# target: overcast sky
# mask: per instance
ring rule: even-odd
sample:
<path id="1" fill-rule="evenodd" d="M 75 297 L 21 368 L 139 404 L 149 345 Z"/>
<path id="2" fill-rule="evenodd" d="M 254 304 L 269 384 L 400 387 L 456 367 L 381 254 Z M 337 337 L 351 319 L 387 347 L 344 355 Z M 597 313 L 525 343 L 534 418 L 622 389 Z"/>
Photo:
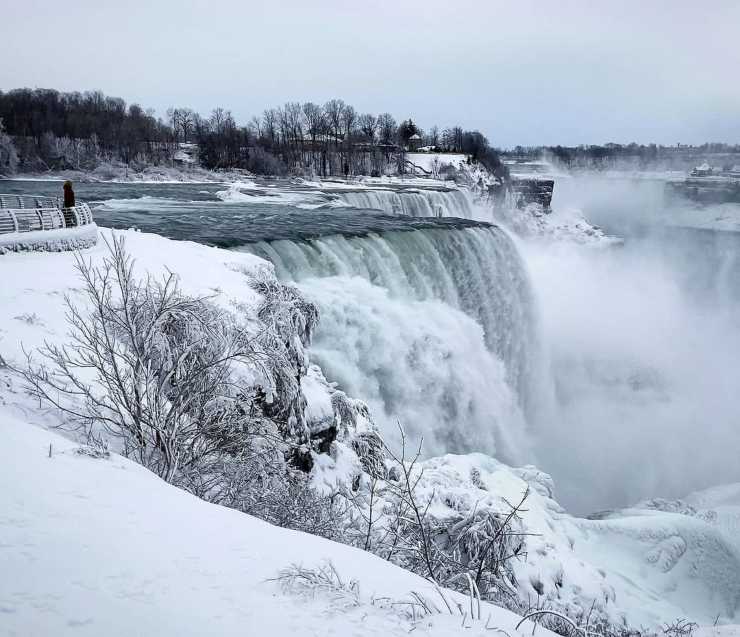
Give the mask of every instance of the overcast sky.
<path id="1" fill-rule="evenodd" d="M 399 120 L 410 116 L 422 126 L 458 124 L 483 131 L 496 146 L 619 142 L 700 143 L 704 141 L 740 142 L 740 0 L 541 1 L 451 0 L 338 1 L 250 0 L 66 0 L 2 0 L 2 49 L 0 53 L 0 90 L 24 86 L 77 90 L 97 89 L 164 113 L 169 105 L 188 106 L 205 113 L 220 105 L 230 109 L 240 123 L 266 108 L 288 101 L 319 101 L 340 96 L 362 112 L 390 111 Z"/>

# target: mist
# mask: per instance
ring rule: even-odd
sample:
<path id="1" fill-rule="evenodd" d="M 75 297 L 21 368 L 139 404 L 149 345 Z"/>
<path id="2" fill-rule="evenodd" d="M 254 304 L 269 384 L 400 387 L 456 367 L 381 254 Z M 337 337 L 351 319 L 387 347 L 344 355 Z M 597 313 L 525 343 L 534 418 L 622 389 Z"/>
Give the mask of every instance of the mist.
<path id="1" fill-rule="evenodd" d="M 684 219 L 691 213 L 698 219 L 712 219 L 716 210 L 680 209 L 663 198 L 663 182 L 591 177 L 558 179 L 554 209 L 579 208 L 587 217 L 626 239 L 623 246 L 608 248 L 524 242 L 521 246 L 537 296 L 556 400 L 535 428 L 537 463 L 554 476 L 558 500 L 578 514 L 629 505 L 648 497 L 676 498 L 712 485 L 739 480 L 740 412 L 736 394 L 740 379 L 737 356 L 740 351 L 740 233 L 671 227 L 663 222 Z"/>

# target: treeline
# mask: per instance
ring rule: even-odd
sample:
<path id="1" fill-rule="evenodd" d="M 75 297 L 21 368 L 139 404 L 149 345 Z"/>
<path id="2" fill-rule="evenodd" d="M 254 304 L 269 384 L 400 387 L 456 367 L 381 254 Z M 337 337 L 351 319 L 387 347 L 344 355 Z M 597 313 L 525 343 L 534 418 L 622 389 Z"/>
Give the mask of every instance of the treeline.
<path id="1" fill-rule="evenodd" d="M 387 172 L 406 172 L 406 151 L 426 148 L 444 152 L 467 153 L 500 174 L 504 168 L 484 135 L 477 131 L 465 131 L 461 126 L 432 127 L 426 132 L 409 118 L 398 123 L 390 113 L 362 113 L 341 99 L 332 99 L 323 104 L 290 102 L 279 107 L 267 109 L 244 125 L 237 123 L 230 111 L 220 107 L 205 116 L 188 107 L 170 108 L 165 119 L 158 119 L 152 111 L 100 92 L 64 93 L 49 89 L 16 89 L 0 94 L 0 119 L 14 144 L 17 155 L 16 168 L 22 171 L 61 169 L 92 169 L 101 162 L 120 162 L 137 170 L 145 166 L 194 161 L 209 169 L 243 169 L 260 174 L 342 175 L 357 174 L 378 175 Z"/>
<path id="2" fill-rule="evenodd" d="M 533 160 L 542 158 L 570 169 L 646 168 L 686 169 L 707 158 L 713 158 L 721 164 L 731 165 L 738 162 L 740 155 L 740 145 L 720 143 L 707 143 L 700 145 L 681 145 L 669 146 L 653 144 L 624 144 L 610 143 L 605 145 L 551 146 L 523 147 L 518 146 L 511 150 L 500 152 L 506 159 Z"/>
<path id="3" fill-rule="evenodd" d="M 138 159 L 151 163 L 158 163 L 172 157 L 171 132 L 166 125 L 155 117 L 152 111 L 145 111 L 137 104 L 127 105 L 123 99 L 106 96 L 99 91 L 82 93 L 63 93 L 48 89 L 19 89 L 0 94 L 0 116 L 7 134 L 13 137 L 21 169 L 36 170 L 55 168 L 90 168 L 103 159 L 114 159 L 129 164 Z"/>

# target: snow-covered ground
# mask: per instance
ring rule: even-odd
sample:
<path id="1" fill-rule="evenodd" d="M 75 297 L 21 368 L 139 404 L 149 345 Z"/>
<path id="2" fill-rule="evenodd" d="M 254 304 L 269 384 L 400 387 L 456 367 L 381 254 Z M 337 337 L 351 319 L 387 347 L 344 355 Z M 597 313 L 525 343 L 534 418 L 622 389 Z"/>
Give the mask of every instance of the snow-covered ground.
<path id="1" fill-rule="evenodd" d="M 407 153 L 406 157 L 409 162 L 419 169 L 417 172 L 435 177 L 438 177 L 445 167 L 451 166 L 456 169 L 460 168 L 465 164 L 468 159 L 468 155 L 456 153 L 440 153 L 430 152 L 428 153 Z"/>
<path id="2" fill-rule="evenodd" d="M 408 612 L 414 591 L 444 608 L 438 593 L 428 582 L 369 553 L 309 535 L 274 527 L 250 516 L 205 502 L 164 482 L 144 468 L 118 456 L 94 458 L 79 452 L 80 446 L 35 424 L 32 414 L 21 420 L 4 413 L 0 427 L 3 441 L 0 450 L 0 574 L 0 635 L 36 636 L 227 635 L 405 635 L 412 629 L 427 635 L 490 634 L 485 626 L 515 634 L 516 615 L 484 603 L 480 619 L 439 612 L 415 622 Z M 291 564 L 315 569 L 330 562 L 346 586 L 332 590 L 288 590 L 274 579 Z M 448 591 L 445 596 L 469 609 L 469 600 Z"/>
<path id="3" fill-rule="evenodd" d="M 367 553 L 302 534 L 277 529 L 244 514 L 210 505 L 166 484 L 146 470 L 115 455 L 98 459 L 76 453 L 77 445 L 47 428 L 59 421 L 23 395 L 19 381 L 3 372 L 0 376 L 0 424 L 4 430 L 0 450 L 0 481 L 7 486 L 0 496 L 0 629 L 7 634 L 154 634 L 225 634 L 275 632 L 393 634 L 409 631 L 410 620 L 387 600 L 406 599 L 412 590 L 431 598 L 437 594 L 426 582 Z M 532 467 L 513 469 L 480 454 L 429 459 L 420 488 L 433 498 L 432 515 L 450 520 L 475 510 L 506 511 L 506 501 L 516 502 L 529 484 L 531 491 L 521 522 L 527 553 L 513 563 L 519 597 L 578 614 L 592 605 L 613 623 L 654 626 L 681 616 L 703 624 L 731 621 L 740 605 L 739 486 L 730 486 L 689 495 L 690 508 L 647 504 L 591 521 L 569 516 L 558 506 L 551 478 Z M 64 295 L 80 300 L 72 253 L 26 253 L 1 256 L 3 285 L 0 289 L 0 353 L 5 361 L 20 364 L 25 349 L 65 340 Z M 260 300 L 244 273 L 271 266 L 254 256 L 127 230 L 126 242 L 140 272 L 161 273 L 165 267 L 179 274 L 186 293 L 211 295 L 216 302 L 250 311 Z M 313 568 L 330 559 L 345 582 L 358 580 L 359 601 L 345 591 L 306 597 L 287 596 L 271 578 L 294 562 Z M 304 386 L 311 418 L 322 419 L 330 414 L 329 386 L 314 372 Z M 347 464 L 336 454 L 317 464 L 315 482 L 351 481 L 358 465 Z M 434 635 L 458 632 L 464 618 L 435 614 L 415 626 Z M 515 617 L 488 606 L 482 616 L 491 615 L 490 624 L 514 634 Z M 97 263 L 106 253 L 103 241 L 82 253 Z M 466 634 L 485 632 L 485 621 L 470 622 Z"/>

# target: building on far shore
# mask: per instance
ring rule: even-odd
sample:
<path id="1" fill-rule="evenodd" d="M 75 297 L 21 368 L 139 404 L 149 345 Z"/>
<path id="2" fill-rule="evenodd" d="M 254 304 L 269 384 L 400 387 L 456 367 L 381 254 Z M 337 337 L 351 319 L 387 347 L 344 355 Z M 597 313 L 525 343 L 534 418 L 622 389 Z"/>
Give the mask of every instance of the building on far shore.
<path id="1" fill-rule="evenodd" d="M 711 176 L 713 172 L 712 168 L 709 164 L 705 162 L 699 166 L 695 167 L 690 174 L 693 177 L 700 177 Z"/>
<path id="2" fill-rule="evenodd" d="M 422 138 L 418 133 L 414 133 L 408 140 L 408 151 L 413 152 L 418 151 L 422 144 Z"/>

